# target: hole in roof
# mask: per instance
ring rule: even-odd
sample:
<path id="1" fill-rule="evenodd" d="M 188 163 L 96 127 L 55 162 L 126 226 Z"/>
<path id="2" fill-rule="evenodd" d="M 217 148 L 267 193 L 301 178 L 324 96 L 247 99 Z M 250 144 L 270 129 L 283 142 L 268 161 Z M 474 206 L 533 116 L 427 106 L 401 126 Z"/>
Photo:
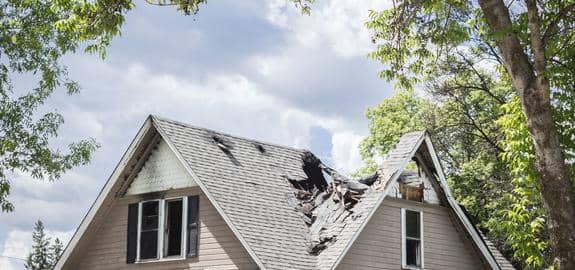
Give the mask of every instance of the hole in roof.
<path id="1" fill-rule="evenodd" d="M 233 155 L 231 151 L 234 147 L 232 141 L 224 137 L 214 133 L 209 133 L 209 137 L 214 144 L 225 154 L 226 154 L 232 163 L 237 166 L 241 166 L 241 164 L 237 158 Z"/>
<path id="2" fill-rule="evenodd" d="M 263 145 L 259 143 L 254 143 L 255 148 L 256 148 L 260 153 L 265 154 L 267 153 L 267 151 Z"/>
<path id="3" fill-rule="evenodd" d="M 419 176 L 421 176 L 421 170 L 420 165 L 417 159 L 415 158 L 412 159 L 412 160 L 408 162 L 404 170 L 404 171 L 408 172 L 415 173 Z"/>
<path id="4" fill-rule="evenodd" d="M 217 146 L 222 150 L 225 152 L 229 152 L 233 147 L 232 143 L 230 141 L 223 137 L 215 134 L 211 134 L 211 138 L 213 142 Z"/>

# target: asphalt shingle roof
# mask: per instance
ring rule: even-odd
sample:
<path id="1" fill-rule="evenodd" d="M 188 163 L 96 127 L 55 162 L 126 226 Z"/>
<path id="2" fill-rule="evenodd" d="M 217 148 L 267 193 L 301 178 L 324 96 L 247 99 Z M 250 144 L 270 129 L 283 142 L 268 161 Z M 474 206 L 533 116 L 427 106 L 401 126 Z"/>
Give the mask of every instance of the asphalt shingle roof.
<path id="1" fill-rule="evenodd" d="M 409 160 L 425 133 L 417 132 L 404 135 L 393 150 L 388 153 L 381 167 L 379 181 L 381 189 L 371 189 L 353 208 L 353 218 L 346 220 L 345 224 L 339 224 L 337 240 L 318 255 L 311 255 L 307 250 L 306 239 L 309 230 L 303 221 L 301 212 L 296 210 L 292 204 L 294 189 L 286 179 L 286 174 L 293 178 L 307 178 L 302 167 L 302 155 L 308 150 L 286 147 L 252 140 L 225 134 L 153 116 L 154 125 L 175 148 L 207 190 L 215 204 L 220 208 L 241 237 L 266 269 L 332 269 L 357 234 L 385 197 L 384 192 L 387 183 L 400 173 L 404 164 Z"/>
<path id="2" fill-rule="evenodd" d="M 294 192 L 282 175 L 288 173 L 297 177 L 305 178 L 301 157 L 305 150 L 274 145 L 236 137 L 164 119 L 156 118 L 157 125 L 168 137 L 197 176 L 206 187 L 219 206 L 225 213 L 256 255 L 268 269 L 316 269 L 316 259 L 307 253 L 304 239 L 306 228 L 300 216 L 287 202 L 286 196 Z M 223 151 L 213 142 L 212 135 L 228 141 L 232 158 Z M 260 144 L 265 150 L 263 154 L 255 145 Z"/>

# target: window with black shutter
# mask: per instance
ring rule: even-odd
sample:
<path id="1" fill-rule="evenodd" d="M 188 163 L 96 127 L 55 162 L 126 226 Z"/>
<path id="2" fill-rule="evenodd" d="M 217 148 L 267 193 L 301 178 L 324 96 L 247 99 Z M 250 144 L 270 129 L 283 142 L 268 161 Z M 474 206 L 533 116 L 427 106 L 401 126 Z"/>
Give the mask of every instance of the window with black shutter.
<path id="1" fill-rule="evenodd" d="M 127 263 L 168 259 L 176 259 L 197 256 L 198 232 L 198 211 L 199 209 L 198 196 L 190 196 L 190 197 L 163 199 L 145 201 L 129 205 L 128 212 L 127 252 L 126 259 Z"/>

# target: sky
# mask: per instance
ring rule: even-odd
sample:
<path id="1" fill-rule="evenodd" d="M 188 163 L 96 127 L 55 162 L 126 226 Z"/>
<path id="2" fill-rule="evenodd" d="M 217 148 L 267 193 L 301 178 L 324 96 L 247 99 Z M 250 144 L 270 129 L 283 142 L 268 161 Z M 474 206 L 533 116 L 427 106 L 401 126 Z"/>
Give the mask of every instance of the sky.
<path id="1" fill-rule="evenodd" d="M 138 1 L 135 9 L 128 14 L 120 36 L 113 41 L 105 60 L 82 53 L 67 56 L 64 60 L 72 77 L 83 87 L 80 94 L 69 96 L 61 91 L 50 98 L 44 109 L 57 110 L 66 120 L 54 144 L 61 145 L 92 136 L 101 145 L 90 164 L 73 169 L 54 182 L 39 181 L 18 173 L 12 181 L 12 193 L 9 198 L 16 208 L 14 213 L 0 213 L 0 270 L 24 270 L 22 261 L 6 257 L 26 258 L 31 246 L 31 233 L 35 220 L 42 219 L 50 236 L 68 241 L 93 202 L 132 139 L 148 115 L 152 114 L 232 134 L 290 146 L 310 149 L 328 164 L 343 172 L 351 172 L 361 166 L 358 145 L 367 132 L 366 108 L 376 105 L 392 93 L 392 86 L 376 76 L 382 66 L 365 56 L 374 46 L 364 25 L 369 9 L 382 10 L 389 1 L 379 0 L 372 1 L 322 0 L 313 5 L 312 16 L 303 16 L 288 0 L 212 0 L 194 16 L 184 16 L 173 8 L 150 6 Z"/>

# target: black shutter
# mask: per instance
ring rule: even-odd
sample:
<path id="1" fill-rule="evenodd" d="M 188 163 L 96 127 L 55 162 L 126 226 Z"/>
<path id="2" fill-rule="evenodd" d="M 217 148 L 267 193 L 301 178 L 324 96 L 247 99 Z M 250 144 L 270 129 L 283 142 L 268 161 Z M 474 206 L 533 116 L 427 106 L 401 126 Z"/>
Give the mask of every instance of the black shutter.
<path id="1" fill-rule="evenodd" d="M 126 261 L 129 265 L 136 261 L 137 251 L 137 238 L 138 216 L 138 203 L 134 203 L 129 205 L 128 210 L 128 215 L 127 238 L 127 249 Z"/>
<path id="2" fill-rule="evenodd" d="M 198 250 L 198 232 L 199 228 L 198 224 L 199 204 L 199 196 L 189 196 L 188 199 L 188 215 L 187 228 L 188 232 L 187 247 L 187 257 L 194 257 L 198 255 L 197 248 Z"/>

